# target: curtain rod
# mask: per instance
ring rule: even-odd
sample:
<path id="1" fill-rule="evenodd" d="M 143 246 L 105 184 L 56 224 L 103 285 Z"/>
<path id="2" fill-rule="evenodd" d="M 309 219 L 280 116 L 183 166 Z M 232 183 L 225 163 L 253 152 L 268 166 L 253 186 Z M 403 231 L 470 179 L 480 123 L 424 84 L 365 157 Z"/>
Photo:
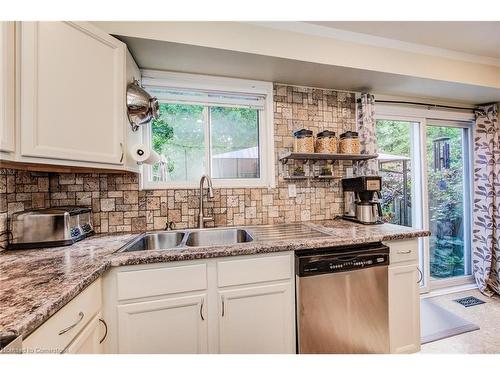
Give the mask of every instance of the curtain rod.
<path id="1" fill-rule="evenodd" d="M 375 100 L 376 103 L 385 103 L 400 104 L 404 104 L 417 105 L 438 108 L 443 108 L 461 110 L 474 111 L 474 108 L 466 107 L 461 107 L 444 105 L 425 103 L 418 102 L 404 101 L 379 100 Z"/>

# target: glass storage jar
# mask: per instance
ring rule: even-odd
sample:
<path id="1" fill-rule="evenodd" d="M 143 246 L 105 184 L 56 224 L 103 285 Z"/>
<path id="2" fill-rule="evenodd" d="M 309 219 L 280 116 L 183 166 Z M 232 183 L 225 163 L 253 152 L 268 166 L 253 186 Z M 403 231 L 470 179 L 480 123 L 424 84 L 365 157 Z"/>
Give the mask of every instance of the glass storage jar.
<path id="1" fill-rule="evenodd" d="M 332 154 L 337 152 L 337 140 L 335 136 L 335 132 L 327 130 L 325 130 L 317 134 L 315 152 L 318 153 L 328 153 Z"/>
<path id="2" fill-rule="evenodd" d="M 294 152 L 303 153 L 314 153 L 314 148 L 313 131 L 305 129 L 301 129 L 293 133 L 294 137 Z"/>
<path id="3" fill-rule="evenodd" d="M 340 135 L 339 148 L 339 152 L 345 154 L 360 154 L 360 142 L 358 132 L 348 131 Z"/>

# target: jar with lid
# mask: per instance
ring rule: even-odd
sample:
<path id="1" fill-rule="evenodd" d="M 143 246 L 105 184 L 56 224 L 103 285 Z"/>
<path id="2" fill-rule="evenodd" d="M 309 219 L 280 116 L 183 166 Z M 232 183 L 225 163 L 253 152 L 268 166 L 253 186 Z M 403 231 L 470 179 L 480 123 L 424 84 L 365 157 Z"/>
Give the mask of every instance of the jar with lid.
<path id="1" fill-rule="evenodd" d="M 339 152 L 345 154 L 360 154 L 360 142 L 358 132 L 348 131 L 340 135 L 339 148 Z"/>
<path id="2" fill-rule="evenodd" d="M 303 153 L 314 153 L 314 148 L 313 131 L 306 129 L 302 129 L 293 133 L 294 137 L 294 152 Z"/>
<path id="3" fill-rule="evenodd" d="M 325 130 L 317 134 L 315 152 L 318 153 L 328 153 L 332 154 L 337 152 L 337 140 L 335 136 L 335 132 L 327 130 Z"/>

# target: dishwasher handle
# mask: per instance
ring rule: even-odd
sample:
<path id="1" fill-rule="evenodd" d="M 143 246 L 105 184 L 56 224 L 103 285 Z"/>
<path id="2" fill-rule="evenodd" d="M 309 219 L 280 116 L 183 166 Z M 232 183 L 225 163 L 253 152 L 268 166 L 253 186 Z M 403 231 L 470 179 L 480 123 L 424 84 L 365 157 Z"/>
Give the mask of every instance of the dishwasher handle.
<path id="1" fill-rule="evenodd" d="M 360 258 L 360 256 L 358 255 L 353 255 L 355 256 L 349 255 L 345 255 L 347 256 L 339 256 L 333 259 L 337 260 L 335 261 L 347 262 Z"/>

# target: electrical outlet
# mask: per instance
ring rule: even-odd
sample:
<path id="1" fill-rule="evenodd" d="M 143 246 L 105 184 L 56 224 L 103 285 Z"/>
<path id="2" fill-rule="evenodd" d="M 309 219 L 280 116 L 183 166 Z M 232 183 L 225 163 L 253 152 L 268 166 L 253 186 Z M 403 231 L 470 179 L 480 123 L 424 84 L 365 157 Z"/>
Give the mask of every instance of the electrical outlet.
<path id="1" fill-rule="evenodd" d="M 297 196 L 296 189 L 296 185 L 294 184 L 289 184 L 288 187 L 288 195 L 290 198 L 295 197 Z"/>

